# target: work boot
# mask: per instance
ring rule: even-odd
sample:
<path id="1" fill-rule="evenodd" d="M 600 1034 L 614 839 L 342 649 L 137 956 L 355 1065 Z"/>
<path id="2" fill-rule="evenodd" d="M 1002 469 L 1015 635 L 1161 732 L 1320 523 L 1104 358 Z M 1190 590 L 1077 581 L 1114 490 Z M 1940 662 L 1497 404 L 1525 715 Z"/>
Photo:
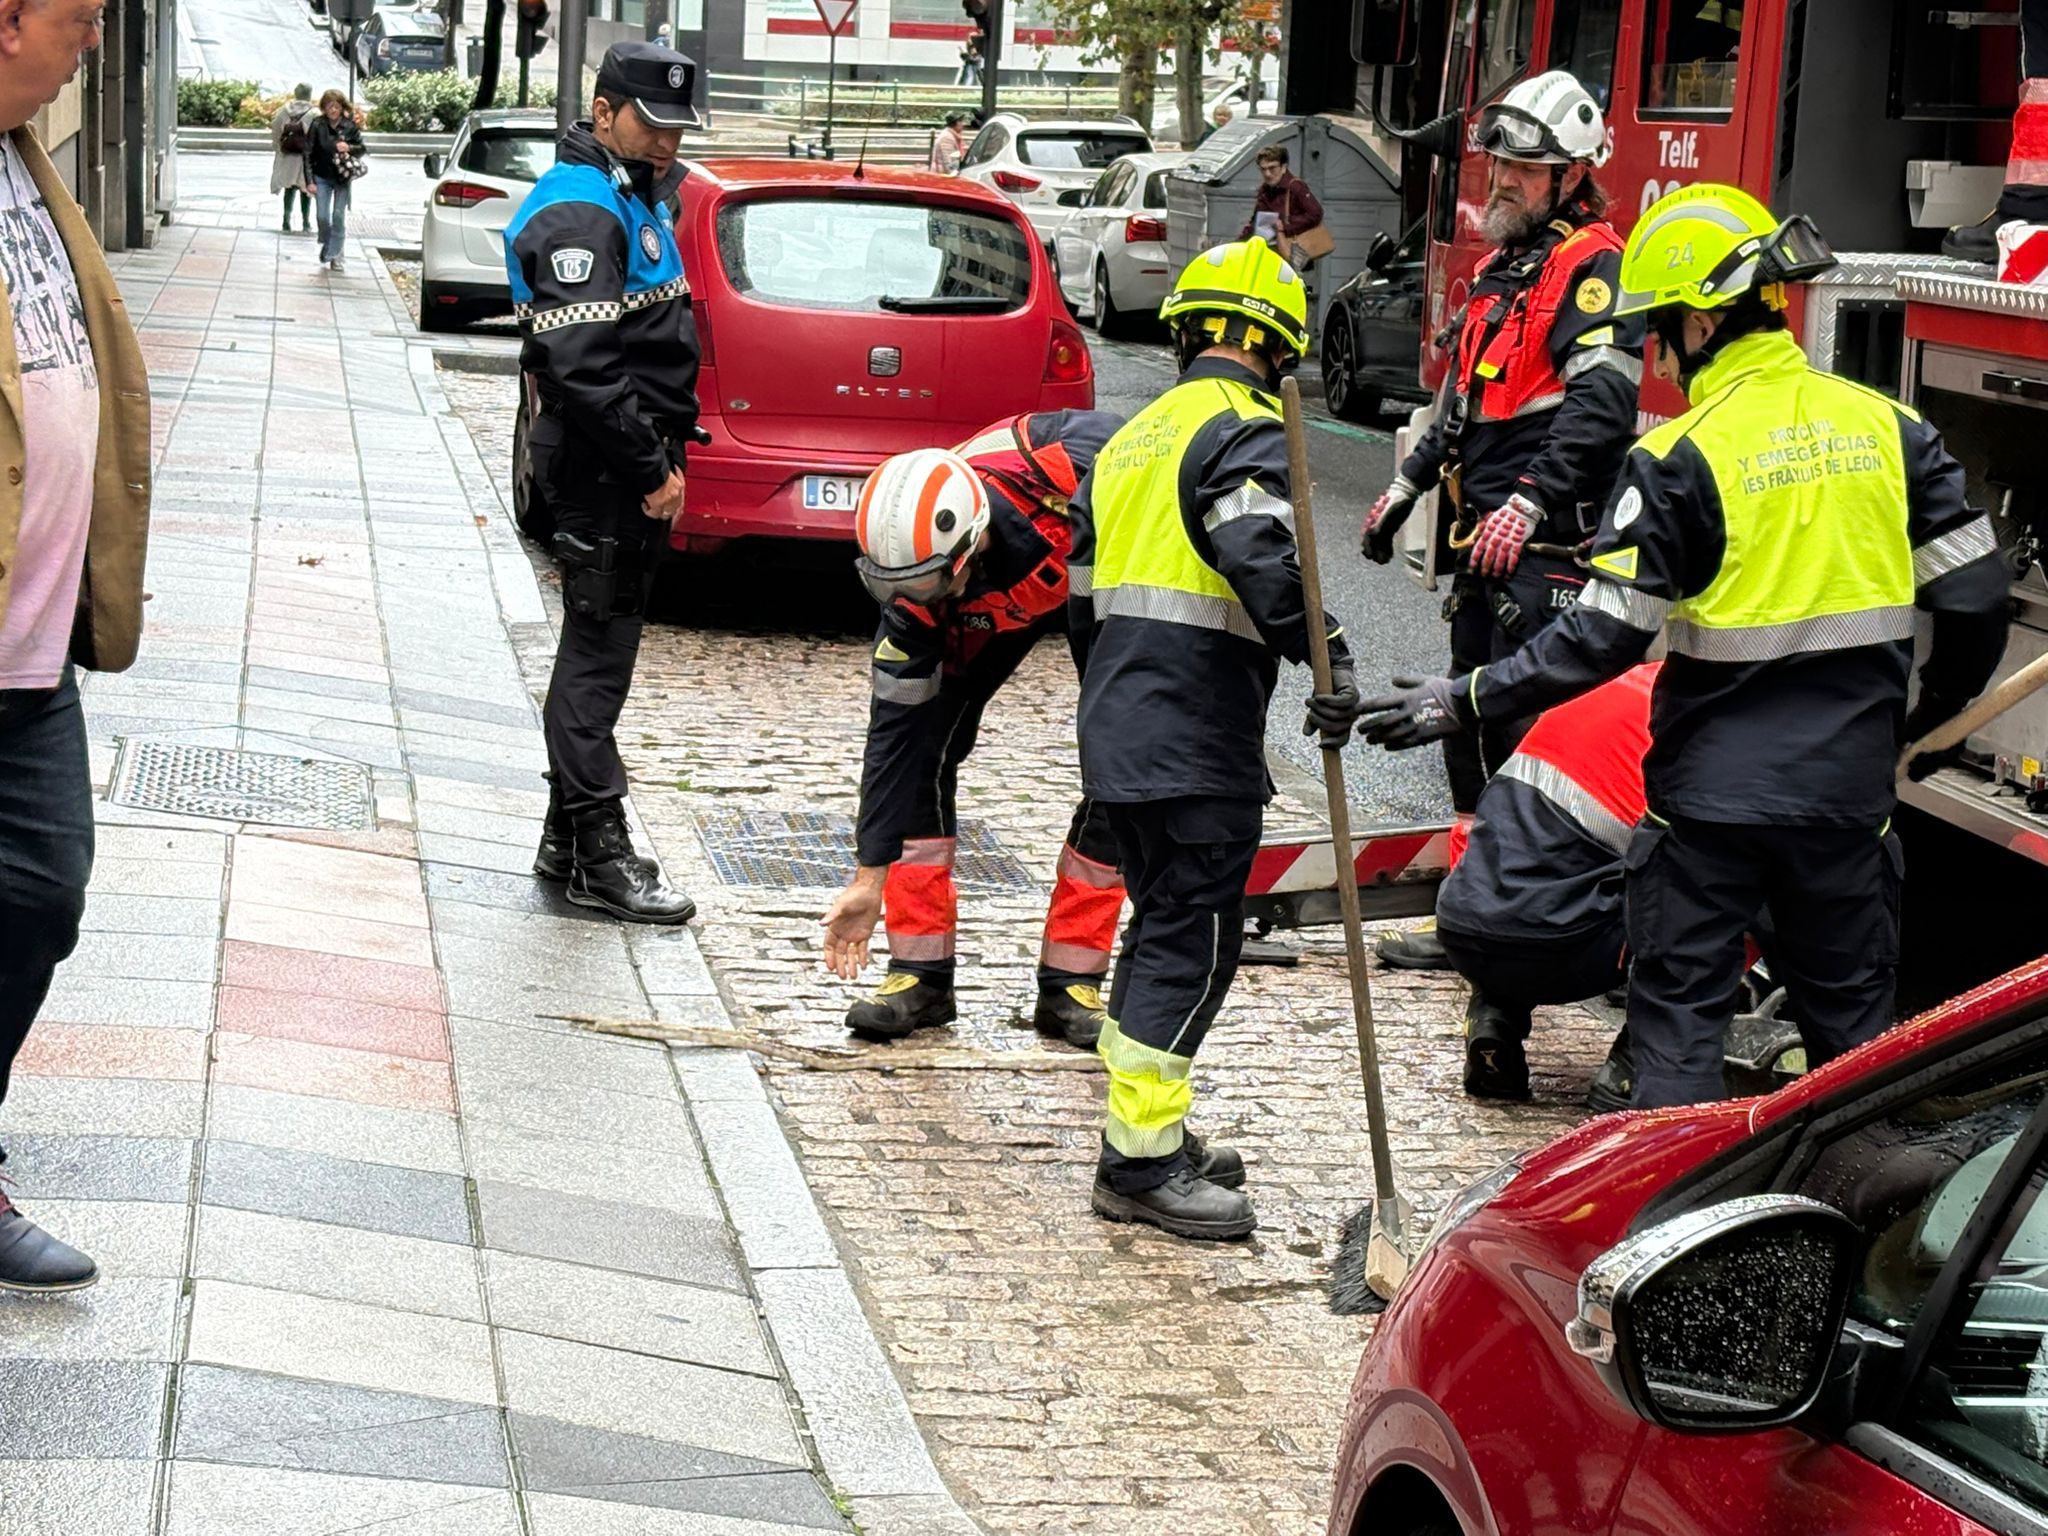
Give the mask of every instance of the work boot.
<path id="1" fill-rule="evenodd" d="M 1041 987 L 1032 1026 L 1042 1035 L 1058 1038 L 1081 1050 L 1095 1050 L 1107 1017 L 1098 986 L 1090 983 L 1074 983 L 1059 987 Z"/>
<path id="2" fill-rule="evenodd" d="M 1510 1012 L 1486 1001 L 1475 988 L 1469 1001 L 1465 1018 L 1466 1048 L 1464 1091 L 1475 1098 L 1519 1102 L 1531 1099 L 1525 1048 Z"/>
<path id="3" fill-rule="evenodd" d="M 91 1258 L 48 1233 L 15 1209 L 5 1190 L 0 1188 L 0 1290 L 32 1294 L 53 1294 L 86 1289 L 98 1279 L 98 1268 Z"/>
<path id="4" fill-rule="evenodd" d="M 565 894 L 572 904 L 600 909 L 624 921 L 664 925 L 683 924 L 696 914 L 696 903 L 685 894 L 668 886 L 653 867 L 635 855 L 621 810 L 614 804 L 577 816 L 574 834 L 574 864 Z"/>
<path id="5" fill-rule="evenodd" d="M 1176 1237 L 1200 1240 L 1234 1240 L 1250 1235 L 1258 1223 L 1248 1196 L 1198 1177 L 1191 1168 L 1180 1168 L 1162 1185 L 1129 1195 L 1114 1191 L 1099 1170 L 1091 1194 L 1091 1207 L 1098 1216 L 1115 1222 L 1147 1224 Z"/>
<path id="6" fill-rule="evenodd" d="M 1607 1057 L 1591 1081 L 1584 1097 L 1585 1107 L 1598 1113 L 1628 1109 L 1632 1104 L 1633 1072 L 1632 1052 L 1628 1033 L 1625 1027 L 1616 1037 Z"/>
<path id="7" fill-rule="evenodd" d="M 534 876 L 544 881 L 561 882 L 569 880 L 574 864 L 574 831 L 572 819 L 562 807 L 554 775 L 551 770 L 543 775 L 549 784 L 549 799 L 540 840 L 533 867 Z"/>
<path id="8" fill-rule="evenodd" d="M 866 1039 L 891 1040 L 907 1037 L 917 1029 L 950 1025 L 958 1015 L 951 983 L 932 982 L 912 972 L 891 971 L 875 994 L 851 1006 L 845 1018 L 848 1031 Z"/>
<path id="9" fill-rule="evenodd" d="M 1376 952 L 1383 964 L 1394 968 L 1418 970 L 1453 970 L 1452 966 L 1437 934 L 1435 919 L 1431 917 L 1413 930 L 1388 930 L 1382 933 L 1375 946 Z"/>
<path id="10" fill-rule="evenodd" d="M 1233 1148 L 1209 1145 L 1193 1131 L 1183 1130 L 1183 1143 L 1192 1170 L 1198 1178 L 1225 1189 L 1240 1188 L 1245 1181 L 1245 1165 L 1240 1154 Z"/>
<path id="11" fill-rule="evenodd" d="M 1996 231 L 2008 219 L 1995 209 L 1975 224 L 1951 227 L 1944 235 L 1940 246 L 1941 254 L 1958 259 L 1994 266 L 1998 258 Z"/>

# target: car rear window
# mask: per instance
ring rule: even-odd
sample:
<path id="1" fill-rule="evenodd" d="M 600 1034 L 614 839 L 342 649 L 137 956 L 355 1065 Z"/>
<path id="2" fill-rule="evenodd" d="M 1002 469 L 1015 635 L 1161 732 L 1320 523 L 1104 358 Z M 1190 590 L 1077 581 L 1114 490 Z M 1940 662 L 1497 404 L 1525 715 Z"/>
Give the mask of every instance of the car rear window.
<path id="1" fill-rule="evenodd" d="M 1144 189 L 1143 206 L 1150 208 L 1164 208 L 1167 203 L 1167 169 L 1153 171 L 1147 178 Z"/>
<path id="2" fill-rule="evenodd" d="M 1123 155 L 1149 152 L 1152 145 L 1139 133 L 1087 130 L 1027 130 L 1018 135 L 1017 150 L 1020 163 L 1050 169 L 1082 169 L 1099 170 Z"/>
<path id="3" fill-rule="evenodd" d="M 999 301 L 1006 310 L 1022 307 L 1030 298 L 1031 258 L 1024 234 L 1005 217 L 966 209 L 908 203 L 794 196 L 730 203 L 717 212 L 717 245 L 725 275 L 737 291 L 769 304 L 812 309 L 870 311 L 885 309 L 884 299 Z"/>
<path id="4" fill-rule="evenodd" d="M 442 18 L 431 12 L 401 11 L 391 10 L 378 13 L 385 32 L 395 40 L 431 39 L 438 40 L 444 36 Z"/>
<path id="5" fill-rule="evenodd" d="M 553 165 L 556 157 L 555 140 L 551 131 L 480 130 L 471 139 L 463 155 L 463 168 L 472 172 L 506 179 L 532 182 Z"/>

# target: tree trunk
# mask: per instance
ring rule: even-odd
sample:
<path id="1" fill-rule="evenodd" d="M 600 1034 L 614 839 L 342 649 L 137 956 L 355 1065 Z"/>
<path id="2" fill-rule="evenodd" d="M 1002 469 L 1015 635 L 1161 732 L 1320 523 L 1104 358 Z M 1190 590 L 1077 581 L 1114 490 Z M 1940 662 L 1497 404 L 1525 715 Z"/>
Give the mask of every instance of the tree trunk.
<path id="1" fill-rule="evenodd" d="M 1149 133 L 1153 125 L 1155 84 L 1158 62 L 1157 48 L 1148 43 L 1133 45 L 1124 60 L 1119 78 L 1119 111 L 1135 120 Z"/>
<path id="2" fill-rule="evenodd" d="M 1176 96 L 1179 114 L 1181 149 L 1193 149 L 1204 131 L 1202 90 L 1203 80 L 1203 31 L 1195 22 L 1187 21 L 1176 27 L 1175 49 L 1176 63 Z"/>

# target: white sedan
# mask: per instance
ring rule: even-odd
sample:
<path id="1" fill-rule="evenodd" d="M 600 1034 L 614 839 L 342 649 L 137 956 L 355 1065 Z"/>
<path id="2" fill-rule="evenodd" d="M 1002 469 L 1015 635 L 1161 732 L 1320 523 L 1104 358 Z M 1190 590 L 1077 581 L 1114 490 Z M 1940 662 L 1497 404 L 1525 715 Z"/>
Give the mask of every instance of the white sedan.
<path id="1" fill-rule="evenodd" d="M 1076 314 L 1089 319 L 1104 336 L 1115 337 L 1156 314 L 1174 279 L 1167 251 L 1166 172 L 1191 158 L 1185 151 L 1126 154 L 1104 170 L 1091 187 L 1061 194 L 1059 203 L 1069 210 L 1065 219 L 1052 229 L 1049 242 L 1061 294 Z"/>
<path id="2" fill-rule="evenodd" d="M 959 176 L 994 187 L 1018 204 L 1042 241 L 1048 240 L 1053 226 L 1065 219 L 1066 210 L 1057 202 L 1060 194 L 1093 186 L 1106 166 L 1121 156 L 1151 151 L 1153 142 L 1141 127 L 1128 119 L 1081 121 L 1032 121 L 1014 113 L 997 113 L 981 128 L 963 156 Z"/>
<path id="3" fill-rule="evenodd" d="M 427 155 L 426 172 L 435 179 L 423 224 L 420 326 L 425 331 L 449 331 L 477 318 L 509 313 L 512 303 L 502 237 L 536 180 L 555 163 L 556 119 L 553 111 L 500 109 L 469 114 L 446 155 Z"/>

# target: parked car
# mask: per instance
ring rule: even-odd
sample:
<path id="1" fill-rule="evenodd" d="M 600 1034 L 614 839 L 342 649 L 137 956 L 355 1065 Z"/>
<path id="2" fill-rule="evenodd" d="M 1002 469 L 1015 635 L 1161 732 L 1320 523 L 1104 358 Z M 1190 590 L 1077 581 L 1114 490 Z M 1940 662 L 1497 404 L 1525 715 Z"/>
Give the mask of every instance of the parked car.
<path id="1" fill-rule="evenodd" d="M 468 114 L 447 153 L 425 155 L 425 171 L 436 181 L 429 195 L 422 231 L 421 330 L 449 331 L 477 319 L 509 313 L 512 306 L 502 236 L 538 177 L 555 162 L 556 125 L 552 111 L 498 109 Z"/>
<path id="2" fill-rule="evenodd" d="M 748 537 L 850 540 L 857 495 L 867 474 L 886 456 L 916 447 L 960 442 L 992 421 L 1018 412 L 1092 406 L 1095 376 L 1083 334 L 1063 312 L 1043 250 L 1017 206 L 982 185 L 926 172 L 820 161 L 709 160 L 688 165 L 676 227 L 699 333 L 701 429 L 708 440 L 690 451 L 685 502 L 671 533 L 676 548 L 699 553 Z M 528 487 L 520 526 L 537 537 L 548 524 Z M 514 461 L 525 463 L 523 412 Z"/>
<path id="3" fill-rule="evenodd" d="M 1426 247 L 1423 221 L 1416 221 L 1397 244 L 1383 233 L 1367 251 L 1366 268 L 1337 289 L 1325 314 L 1319 352 L 1327 406 L 1333 415 L 1361 422 L 1376 420 L 1389 400 L 1415 405 L 1432 397 L 1419 380 Z"/>
<path id="4" fill-rule="evenodd" d="M 1091 187 L 1061 192 L 1056 202 L 1070 212 L 1051 228 L 1050 243 L 1055 278 L 1067 303 L 1107 337 L 1115 337 L 1154 317 L 1174 278 L 1167 253 L 1165 172 L 1190 158 L 1185 152 L 1154 153 L 1124 155 L 1102 172 Z"/>
<path id="5" fill-rule="evenodd" d="M 1279 113 L 1279 99 L 1277 71 L 1269 71 L 1260 77 L 1257 101 L 1251 101 L 1250 81 L 1243 75 L 1220 77 L 1205 80 L 1203 91 L 1203 125 L 1213 124 L 1217 108 L 1228 105 L 1234 119 L 1250 115 L 1271 116 Z M 1155 143 L 1180 143 L 1180 137 L 1175 80 L 1169 75 L 1160 77 L 1155 93 L 1155 107 L 1152 130 Z"/>
<path id="6" fill-rule="evenodd" d="M 432 10 L 389 7 L 379 7 L 357 31 L 352 44 L 358 75 L 369 77 L 401 72 L 438 71 L 445 66 L 446 23 Z"/>
<path id="7" fill-rule="evenodd" d="M 2048 1205 L 2040 1201 L 2048 1136 L 2048 956 L 1907 1023 L 1764 1098 L 1600 1118 L 1486 1175 L 1451 1200 L 1364 1353 L 1342 1432 L 1330 1536 L 1518 1536 L 1539 1531 L 1688 1536 L 1817 1532 L 2012 1533 L 2048 1530 Z"/>
<path id="8" fill-rule="evenodd" d="M 1111 162 L 1127 154 L 1151 152 L 1153 144 L 1146 132 L 1130 119 L 1034 122 L 1014 113 L 999 113 L 990 118 L 970 144 L 962 159 L 959 177 L 995 188 L 1023 208 L 1042 242 L 1066 214 L 1056 201 L 1059 193 L 1090 187 Z"/>

